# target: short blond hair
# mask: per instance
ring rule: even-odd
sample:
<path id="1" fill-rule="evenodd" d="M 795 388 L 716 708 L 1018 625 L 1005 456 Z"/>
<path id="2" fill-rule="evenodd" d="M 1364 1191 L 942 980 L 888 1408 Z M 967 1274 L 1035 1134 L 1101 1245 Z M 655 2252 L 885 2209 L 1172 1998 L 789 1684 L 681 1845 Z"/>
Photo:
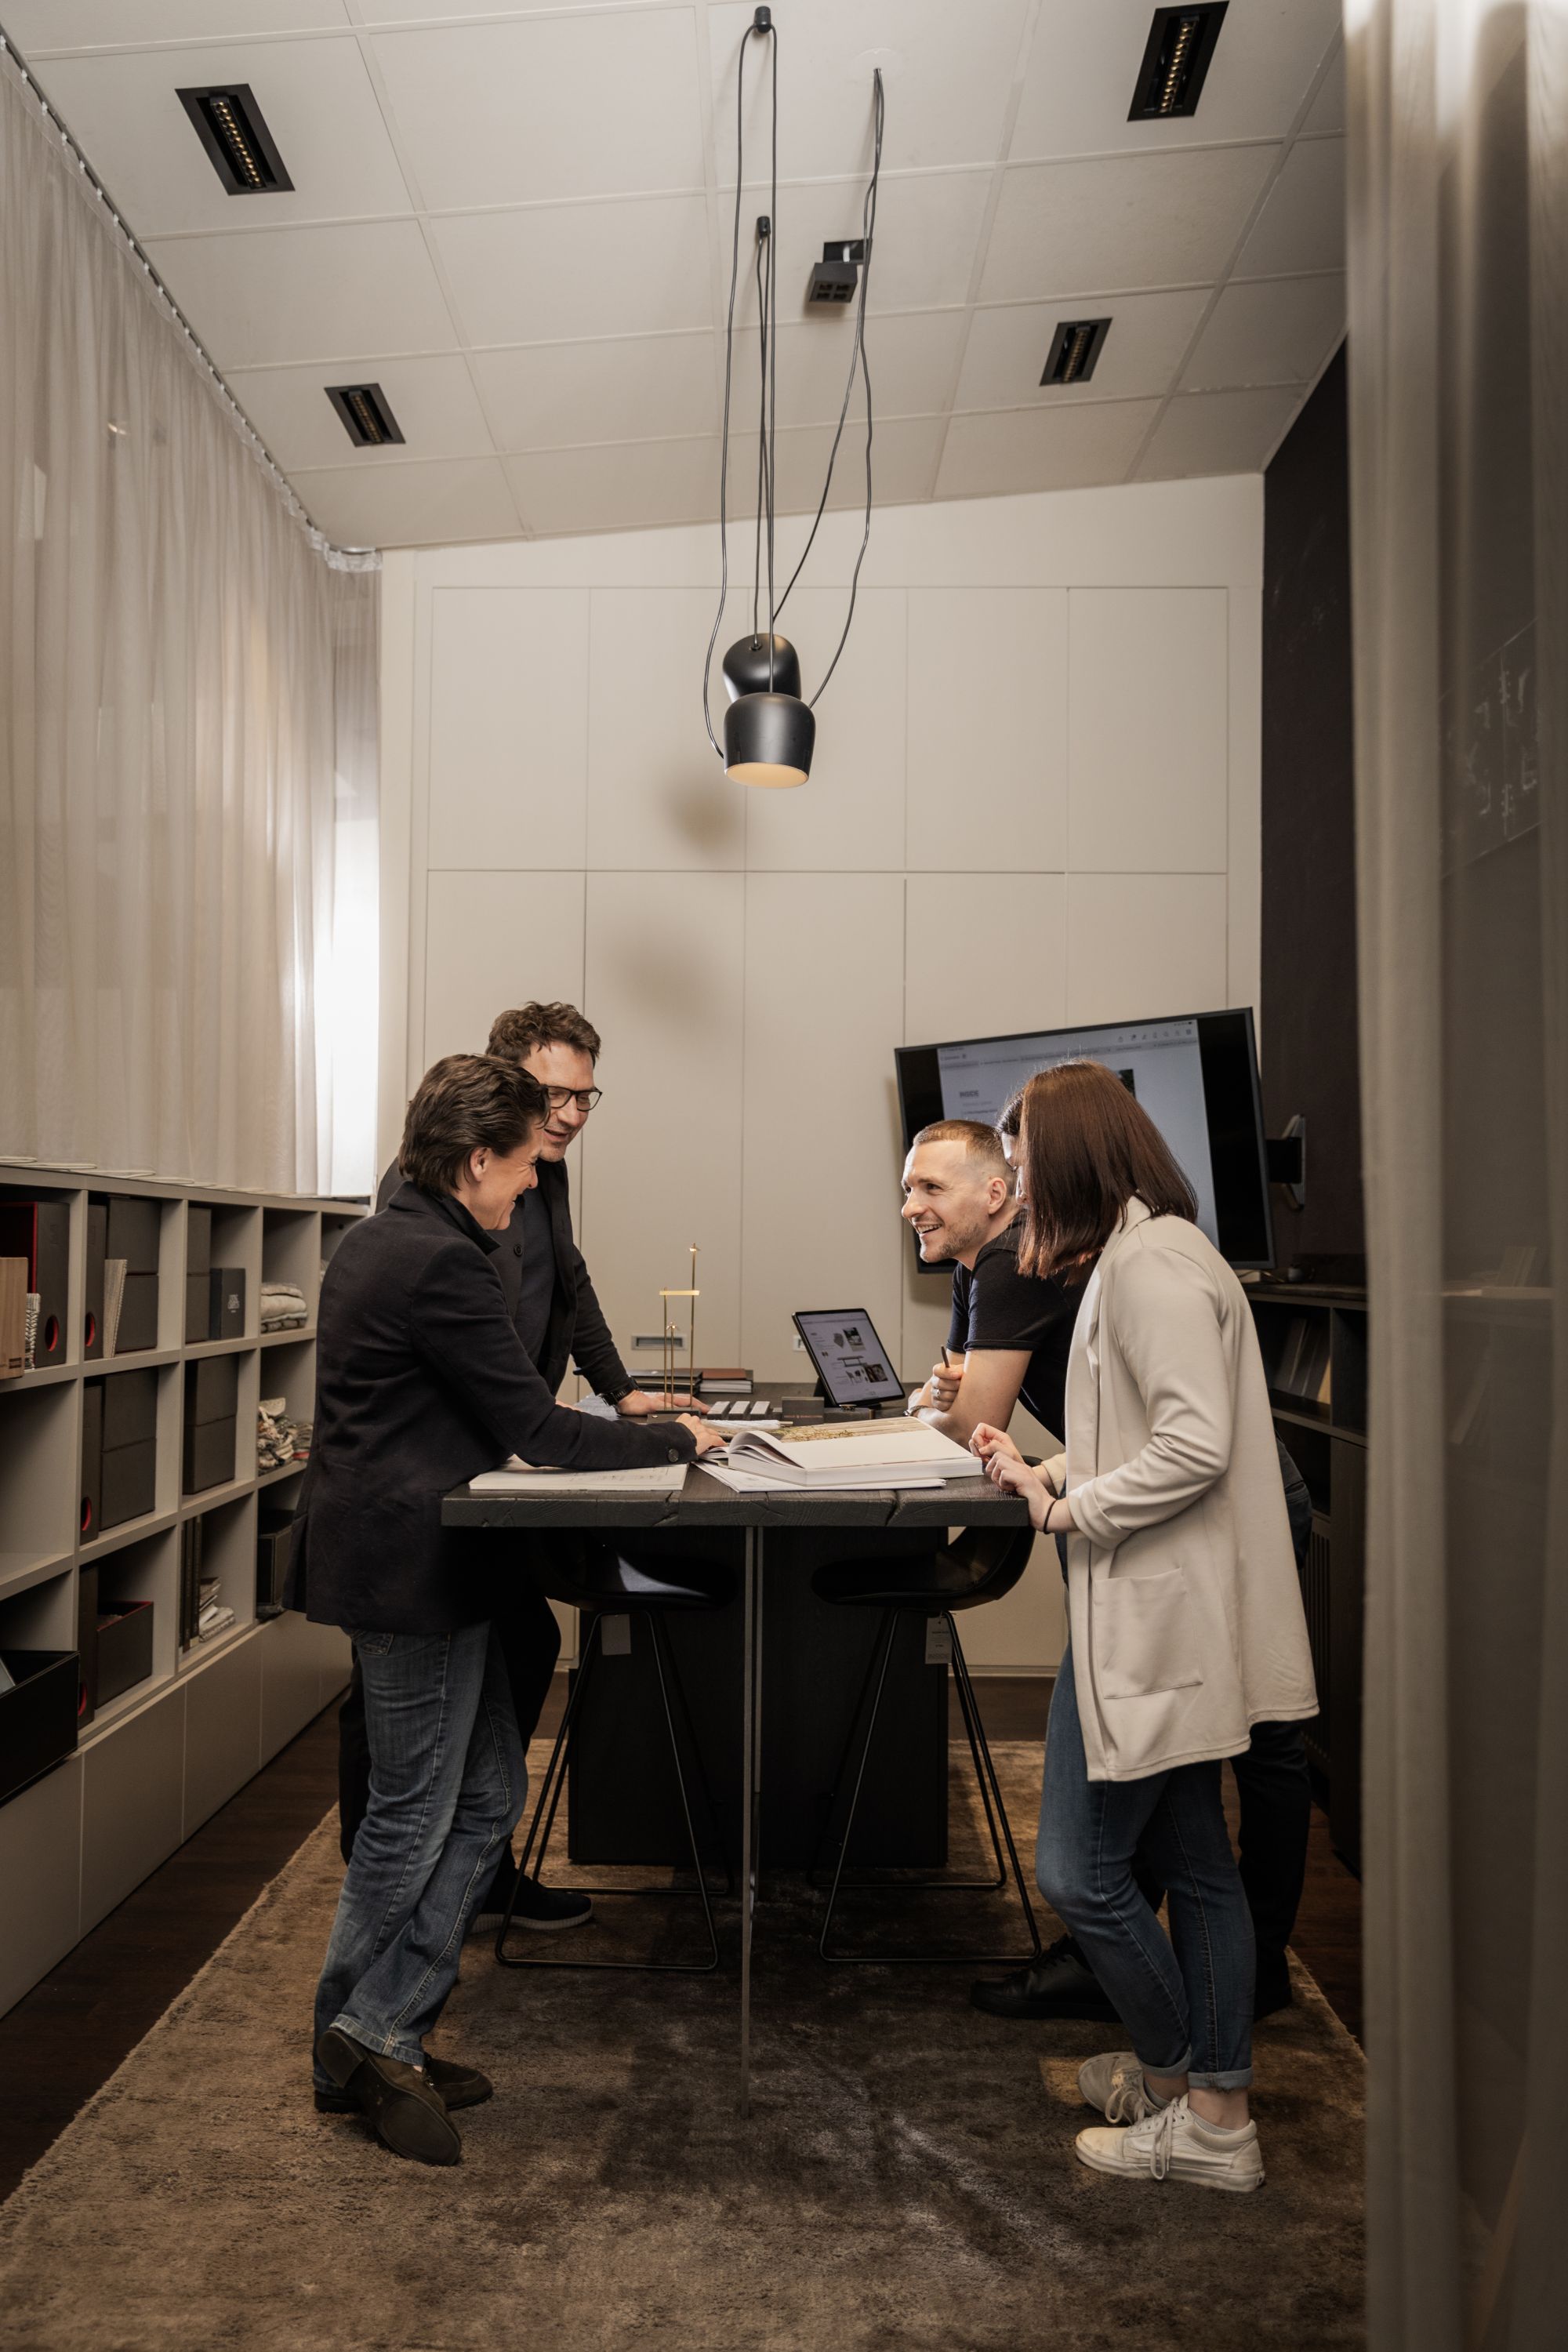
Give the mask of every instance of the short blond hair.
<path id="1" fill-rule="evenodd" d="M 944 1119 L 926 1125 L 911 1139 L 910 1150 L 928 1143 L 953 1141 L 964 1145 L 967 1158 L 984 1161 L 984 1174 L 1011 1181 L 1011 1172 L 997 1129 L 977 1120 Z"/>

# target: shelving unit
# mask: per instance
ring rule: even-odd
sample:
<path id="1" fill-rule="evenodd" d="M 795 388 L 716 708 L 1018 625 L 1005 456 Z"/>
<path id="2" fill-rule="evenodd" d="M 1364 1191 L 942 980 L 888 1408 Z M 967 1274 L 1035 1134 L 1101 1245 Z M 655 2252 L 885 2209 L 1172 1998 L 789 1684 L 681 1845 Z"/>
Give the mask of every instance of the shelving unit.
<path id="1" fill-rule="evenodd" d="M 76 1651 L 79 1582 L 84 1568 L 97 1571 L 99 1605 L 148 1601 L 153 1609 L 152 1673 L 97 1711 L 72 1754 L 0 1805 L 0 1882 L 6 1889 L 7 1934 L 0 1952 L 0 2012 L 4 2011 L 310 1720 L 348 1680 L 347 1637 L 291 1614 L 258 1622 L 255 1612 L 258 1495 L 287 1507 L 298 1496 L 303 1464 L 257 1475 L 254 1449 L 258 1399 L 285 1393 L 295 1419 L 313 1419 L 316 1314 L 321 1268 L 365 1204 L 337 1200 L 245 1194 L 0 1161 L 0 1192 L 64 1202 L 69 1213 L 66 1360 L 0 1383 L 0 1649 Z M 121 1197 L 158 1202 L 158 1346 L 107 1360 L 85 1356 L 89 1205 Z M 157 1373 L 153 1510 L 100 1533 L 81 1530 L 84 1387 L 145 1368 Z M 235 1477 L 198 1494 L 182 1491 L 185 1365 L 225 1354 L 238 1358 Z M 240 1337 L 184 1342 L 191 1208 L 211 1213 L 211 1265 L 245 1271 L 245 1322 Z M 205 1522 L 204 1573 L 215 1576 L 236 1622 L 209 1639 L 179 1646 L 179 1528 L 195 1517 Z M 306 1326 L 265 1336 L 258 1328 L 262 1276 L 300 1285 L 308 1304 Z"/>
<path id="2" fill-rule="evenodd" d="M 1361 1765 L 1367 1456 L 1367 1311 L 1365 1292 L 1302 1284 L 1279 1284 L 1249 1289 L 1278 1433 L 1306 1479 L 1314 1508 L 1302 1590 L 1320 1703 L 1319 1717 L 1305 1728 L 1309 1755 L 1326 1801 L 1332 1843 L 1342 1859 L 1359 1874 L 1361 1853 Z"/>

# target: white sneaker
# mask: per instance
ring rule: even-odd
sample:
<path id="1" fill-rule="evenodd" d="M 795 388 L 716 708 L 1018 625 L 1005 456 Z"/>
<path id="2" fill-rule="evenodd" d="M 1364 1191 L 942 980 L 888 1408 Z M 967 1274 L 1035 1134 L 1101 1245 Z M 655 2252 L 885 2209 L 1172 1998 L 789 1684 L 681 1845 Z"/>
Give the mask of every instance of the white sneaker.
<path id="1" fill-rule="evenodd" d="M 1079 2159 L 1089 2167 L 1123 2177 L 1163 2180 L 1169 2177 L 1233 2192 L 1248 2192 L 1261 2186 L 1265 2177 L 1256 2125 L 1251 2122 L 1237 2129 L 1223 2129 L 1194 2116 L 1184 2095 L 1126 2128 L 1092 2127 L 1078 2135 L 1075 2147 Z"/>
<path id="2" fill-rule="evenodd" d="M 1157 2113 L 1167 2103 L 1157 2100 L 1147 2087 L 1142 2070 L 1132 2053 L 1121 2052 L 1090 2058 L 1079 2070 L 1078 2079 L 1080 2093 L 1085 2102 L 1100 2112 L 1110 2125 L 1130 2126 Z"/>

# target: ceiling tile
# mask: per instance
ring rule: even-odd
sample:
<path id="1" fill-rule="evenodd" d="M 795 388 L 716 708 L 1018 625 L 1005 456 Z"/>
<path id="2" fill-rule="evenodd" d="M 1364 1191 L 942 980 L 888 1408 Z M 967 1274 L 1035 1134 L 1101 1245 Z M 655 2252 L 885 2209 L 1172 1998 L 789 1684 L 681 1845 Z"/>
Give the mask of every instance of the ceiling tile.
<path id="1" fill-rule="evenodd" d="M 30 62 L 51 52 L 100 45 L 124 47 L 162 40 L 208 41 L 217 33 L 239 36 L 293 30 L 340 29 L 351 21 L 344 0 L 226 0 L 221 11 L 213 0 L 7 0 L 4 19 L 7 34 Z"/>
<path id="2" fill-rule="evenodd" d="M 710 263 L 705 200 L 696 195 L 616 203 L 532 207 L 523 211 L 448 216 L 432 224 L 466 334 L 476 344 L 515 344 L 711 326 Z"/>
<path id="3" fill-rule="evenodd" d="M 379 34 L 373 40 L 395 118 L 425 202 L 435 208 L 702 186 L 703 163 L 693 17 L 687 8 L 658 8 Z"/>
<path id="4" fill-rule="evenodd" d="M 700 333 L 556 344 L 476 354 L 474 364 L 502 449 L 522 451 L 579 444 L 708 434 L 718 430 L 719 403 L 712 335 Z"/>
<path id="5" fill-rule="evenodd" d="M 249 229 L 299 221 L 408 213 L 409 194 L 356 41 L 345 38 L 90 56 L 58 59 L 39 79 L 142 239 L 172 232 Z M 292 191 L 236 197 L 220 181 L 175 91 L 232 82 L 252 88 L 294 186 Z"/>
<path id="6" fill-rule="evenodd" d="M 1151 399 L 1060 408 L 955 416 L 949 426 L 935 495 L 940 499 L 957 499 L 1121 482 L 1160 404 Z"/>
<path id="7" fill-rule="evenodd" d="M 388 547 L 518 537 L 517 511 L 500 459 L 488 458 L 386 465 L 363 471 L 352 467 L 299 471 L 293 478 L 298 495 L 318 526 L 339 545 Z"/>
<path id="8" fill-rule="evenodd" d="M 966 312 L 951 311 L 873 317 L 867 323 L 866 352 L 876 418 L 926 415 L 946 408 L 960 354 Z M 778 421 L 781 428 L 838 420 L 855 339 L 853 316 L 837 310 L 779 328 L 777 355 Z M 759 401 L 757 340 L 754 331 L 737 341 L 732 414 L 739 422 L 755 421 Z M 852 419 L 864 415 L 864 393 L 858 374 L 849 411 Z"/>
<path id="9" fill-rule="evenodd" d="M 1310 136 L 1342 133 L 1347 130 L 1347 96 L 1345 54 L 1342 41 L 1302 127 L 1302 135 Z"/>
<path id="10" fill-rule="evenodd" d="M 1037 299 L 1067 287 L 1143 288 L 1214 279 L 1223 275 L 1247 219 L 1279 154 L 1276 147 L 1238 147 L 1018 166 L 1007 170 L 991 237 L 981 289 L 981 299 Z"/>
<path id="11" fill-rule="evenodd" d="M 148 252 L 219 367 L 235 368 L 317 358 L 341 351 L 437 351 L 456 348 L 456 338 L 420 230 L 413 221 L 272 230 L 149 242 Z"/>
<path id="12" fill-rule="evenodd" d="M 536 535 L 566 535 L 599 530 L 630 530 L 704 519 L 717 511 L 719 443 L 714 436 L 699 439 L 638 442 L 615 446 L 511 456 L 504 461 L 529 530 Z"/>
<path id="13" fill-rule="evenodd" d="M 1345 330 L 1345 291 L 1342 278 L 1330 276 L 1230 284 L 1222 291 L 1198 346 L 1182 378 L 1184 391 L 1301 383 L 1314 378 Z"/>
<path id="14" fill-rule="evenodd" d="M 1291 147 L 1235 268 L 1238 278 L 1344 268 L 1344 142 L 1342 139 L 1298 140 Z"/>
<path id="15" fill-rule="evenodd" d="M 887 106 L 883 164 L 889 171 L 992 161 L 998 152 L 1026 12 L 1026 0 L 795 0 L 778 15 L 779 163 L 785 176 L 800 177 L 869 168 L 872 153 L 872 72 L 880 65 Z M 733 184 L 736 74 L 742 37 L 754 13 L 748 0 L 726 0 L 709 8 L 709 37 L 713 76 L 713 116 L 721 184 Z M 764 155 L 768 132 L 769 75 L 763 41 L 751 40 L 745 60 L 748 160 Z"/>
<path id="16" fill-rule="evenodd" d="M 984 309 L 974 312 L 955 404 L 958 409 L 1002 408 L 1030 402 L 1043 409 L 1169 391 L 1210 298 L 1210 289 L 1195 289 L 1140 295 L 1064 297 L 1049 304 Z M 1080 388 L 1042 387 L 1039 382 L 1058 324 L 1063 320 L 1109 317 L 1111 322 L 1089 382 Z"/>
<path id="17" fill-rule="evenodd" d="M 988 171 L 884 179 L 879 193 L 868 310 L 904 310 L 963 303 L 968 299 L 990 185 Z M 865 181 L 848 180 L 781 188 L 778 195 L 777 258 L 780 320 L 805 315 L 809 274 L 826 242 L 860 235 Z M 754 321 L 755 307 L 751 280 L 756 214 L 770 207 L 765 190 L 748 188 L 742 198 L 742 292 L 736 317 Z M 721 241 L 727 283 L 732 225 L 731 196 L 721 199 Z"/>
<path id="18" fill-rule="evenodd" d="M 946 420 L 936 417 L 877 420 L 873 439 L 873 496 L 875 507 L 920 502 L 930 499 Z M 833 437 L 833 426 L 822 425 L 778 432 L 776 447 L 775 514 L 813 514 L 821 499 Z M 845 429 L 826 503 L 830 509 L 862 508 L 865 497 L 865 431 L 852 421 Z M 731 439 L 731 512 L 754 515 L 758 438 L 752 433 Z"/>
<path id="19" fill-rule="evenodd" d="M 1339 34 L 1342 0 L 1249 0 L 1247 7 L 1230 7 L 1221 29 L 1195 114 L 1165 121 L 1129 121 L 1128 113 L 1150 29 L 1152 0 L 1099 0 L 1089 9 L 1073 0 L 1044 0 L 1010 149 L 1011 158 L 1054 158 L 1124 150 L 1142 152 L 1236 140 L 1280 139 L 1288 135 L 1313 75 Z"/>
<path id="20" fill-rule="evenodd" d="M 1257 389 L 1180 394 L 1170 402 L 1136 470 L 1139 480 L 1174 479 L 1205 475 L 1231 475 L 1261 470 L 1305 395 L 1305 386 L 1279 389 Z"/>
<path id="21" fill-rule="evenodd" d="M 424 358 L 363 358 L 317 363 L 307 367 L 231 372 L 226 381 L 278 462 L 286 468 L 353 466 L 356 470 L 417 458 L 491 456 L 494 446 L 465 361 L 457 355 Z M 357 450 L 326 393 L 325 386 L 348 383 L 378 383 L 405 439 L 403 446 Z"/>

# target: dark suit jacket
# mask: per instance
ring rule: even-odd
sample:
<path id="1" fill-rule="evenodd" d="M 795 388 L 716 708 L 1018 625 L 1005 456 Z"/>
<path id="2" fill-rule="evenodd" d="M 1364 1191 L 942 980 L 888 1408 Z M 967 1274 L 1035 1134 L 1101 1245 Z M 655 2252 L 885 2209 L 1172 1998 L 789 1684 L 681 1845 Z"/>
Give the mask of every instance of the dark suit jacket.
<path id="1" fill-rule="evenodd" d="M 555 1278 L 544 1345 L 538 1369 L 552 1394 L 557 1391 L 573 1360 L 595 1393 L 615 1402 L 636 1385 L 618 1354 L 572 1230 L 568 1173 L 564 1162 L 541 1160 L 537 1167 L 538 1186 L 548 1211 L 555 1267 Z M 520 1297 L 523 1217 L 520 1199 L 508 1229 L 500 1235 L 495 1263 L 510 1310 L 515 1314 Z M 375 1207 L 384 1211 L 405 1181 L 395 1163 L 383 1175 Z"/>
<path id="2" fill-rule="evenodd" d="M 492 1554 L 483 1535 L 441 1528 L 442 1494 L 515 1452 L 532 1463 L 596 1470 L 691 1459 L 692 1433 L 676 1424 L 604 1420 L 559 1406 L 518 1339 L 493 1263 L 497 1242 L 454 1199 L 435 1200 L 405 1182 L 384 1213 L 357 1222 L 342 1238 L 322 1282 L 318 1318 L 316 1421 L 286 1598 L 318 1622 L 404 1633 L 441 1633 L 489 1616 Z"/>

